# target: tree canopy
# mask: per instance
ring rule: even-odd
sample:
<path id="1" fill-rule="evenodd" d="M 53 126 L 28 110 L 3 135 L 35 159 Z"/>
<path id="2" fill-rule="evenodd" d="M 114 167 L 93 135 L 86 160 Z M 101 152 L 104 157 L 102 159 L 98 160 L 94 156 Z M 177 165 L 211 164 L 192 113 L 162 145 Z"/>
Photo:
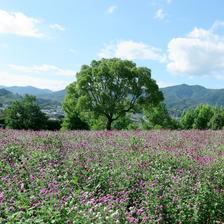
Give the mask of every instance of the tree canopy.
<path id="1" fill-rule="evenodd" d="M 23 100 L 19 101 L 14 101 L 5 111 L 5 123 L 8 128 L 19 129 L 31 129 L 35 130 L 44 129 L 46 125 L 47 119 L 44 113 L 42 113 L 39 106 L 36 101 L 36 99 L 34 96 L 26 95 Z"/>
<path id="2" fill-rule="evenodd" d="M 111 59 L 104 59 L 97 61 L 94 59 L 90 65 L 83 65 L 80 72 L 77 72 L 76 81 L 68 87 L 67 95 L 64 102 L 64 109 L 66 113 L 66 117 L 75 112 L 82 113 L 92 113 L 95 117 L 103 116 L 106 120 L 106 128 L 110 130 L 113 122 L 124 116 L 128 113 L 136 112 L 141 108 L 147 105 L 155 105 L 163 100 L 163 95 L 159 90 L 158 86 L 155 81 L 151 77 L 151 70 L 145 67 L 137 67 L 136 64 L 128 60 L 123 60 L 115 58 Z"/>
<path id="3" fill-rule="evenodd" d="M 194 113 L 195 115 L 194 121 L 193 128 L 198 129 L 208 129 L 209 127 L 209 122 L 212 117 L 214 113 L 214 109 L 211 106 L 207 105 L 200 105 L 197 107 L 196 108 Z"/>
<path id="4" fill-rule="evenodd" d="M 144 108 L 143 128 L 146 129 L 162 128 L 165 129 L 177 129 L 179 126 L 177 121 L 169 115 L 168 111 L 165 104 L 163 103 L 161 103 L 154 107 Z"/>
<path id="5" fill-rule="evenodd" d="M 209 122 L 209 127 L 214 130 L 218 130 L 223 128 L 224 126 L 224 112 L 223 108 L 215 108 L 214 111 L 214 113 Z"/>
<path id="6" fill-rule="evenodd" d="M 182 127 L 182 128 L 187 129 L 192 129 L 193 127 L 195 117 L 194 110 L 195 109 L 190 108 L 188 109 L 182 113 L 180 119 L 180 123 Z"/>
<path id="7" fill-rule="evenodd" d="M 215 126 L 218 118 L 214 118 L 212 117 L 216 114 L 217 109 L 208 105 L 204 104 L 200 105 L 198 105 L 195 109 L 191 108 L 190 108 L 183 113 L 180 119 L 180 122 L 182 126 L 182 128 L 187 129 L 193 129 L 191 128 L 198 129 L 207 129 L 211 128 L 211 125 Z"/>

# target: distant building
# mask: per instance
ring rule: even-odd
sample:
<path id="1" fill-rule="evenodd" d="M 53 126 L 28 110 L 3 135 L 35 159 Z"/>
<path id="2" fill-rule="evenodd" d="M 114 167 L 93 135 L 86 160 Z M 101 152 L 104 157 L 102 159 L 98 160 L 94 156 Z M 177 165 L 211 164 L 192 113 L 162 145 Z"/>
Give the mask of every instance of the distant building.
<path id="1" fill-rule="evenodd" d="M 41 111 L 46 114 L 49 119 L 52 120 L 59 120 L 64 117 L 64 112 L 61 106 L 54 106 L 50 107 L 46 109 L 42 109 Z"/>

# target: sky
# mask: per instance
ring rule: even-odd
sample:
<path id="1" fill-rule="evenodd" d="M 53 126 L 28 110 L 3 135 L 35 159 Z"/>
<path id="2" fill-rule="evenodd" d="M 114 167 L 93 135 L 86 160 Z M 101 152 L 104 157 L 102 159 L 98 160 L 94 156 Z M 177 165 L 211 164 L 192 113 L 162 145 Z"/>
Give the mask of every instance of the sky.
<path id="1" fill-rule="evenodd" d="M 224 0 L 114 0 L 0 0 L 0 86 L 25 86 L 29 85 L 41 88 L 47 88 L 53 90 L 61 90 L 75 80 L 75 76 L 83 64 L 89 64 L 95 59 L 118 57 L 117 58 L 133 60 L 139 66 L 144 66 L 150 68 L 152 72 L 152 78 L 162 87 L 177 85 L 184 83 L 192 85 L 200 85 L 210 88 L 224 88 Z"/>

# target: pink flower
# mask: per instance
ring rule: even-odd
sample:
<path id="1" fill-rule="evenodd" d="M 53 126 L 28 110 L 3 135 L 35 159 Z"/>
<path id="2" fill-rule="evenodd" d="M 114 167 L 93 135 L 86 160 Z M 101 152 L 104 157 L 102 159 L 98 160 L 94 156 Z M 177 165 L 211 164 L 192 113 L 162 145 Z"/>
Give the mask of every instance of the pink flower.
<path id="1" fill-rule="evenodd" d="M 2 181 L 7 181 L 7 180 L 9 177 L 9 175 L 5 175 L 7 176 L 3 176 L 2 179 L 1 177 Z"/>
<path id="2" fill-rule="evenodd" d="M 140 215 L 145 212 L 144 211 L 143 209 L 138 209 L 136 212 L 137 215 Z"/>
<path id="3" fill-rule="evenodd" d="M 47 194 L 48 192 L 49 191 L 45 188 L 42 188 L 40 191 L 39 196 L 43 196 Z"/>
<path id="4" fill-rule="evenodd" d="M 33 180 L 37 179 L 36 178 L 34 175 L 30 175 L 30 179 Z"/>
<path id="5" fill-rule="evenodd" d="M 132 217 L 127 217 L 128 222 L 131 223 L 138 223 L 138 220 L 136 218 Z"/>
<path id="6" fill-rule="evenodd" d="M 0 190 L 0 203 L 2 203 L 4 199 L 4 192 L 1 192 Z"/>

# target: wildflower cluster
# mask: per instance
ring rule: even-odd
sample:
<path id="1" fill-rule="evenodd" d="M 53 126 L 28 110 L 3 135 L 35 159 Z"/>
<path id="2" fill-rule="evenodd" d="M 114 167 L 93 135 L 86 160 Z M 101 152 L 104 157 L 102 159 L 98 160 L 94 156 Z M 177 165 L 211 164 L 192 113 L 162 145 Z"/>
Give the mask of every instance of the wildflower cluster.
<path id="1" fill-rule="evenodd" d="M 104 131 L 90 132 L 86 131 L 66 132 L 41 132 L 6 130 L 0 130 L 0 223 L 18 223 L 22 224 L 35 223 L 90 223 L 200 223 L 224 223 L 224 131 L 219 131 L 138 131 L 110 132 Z"/>

